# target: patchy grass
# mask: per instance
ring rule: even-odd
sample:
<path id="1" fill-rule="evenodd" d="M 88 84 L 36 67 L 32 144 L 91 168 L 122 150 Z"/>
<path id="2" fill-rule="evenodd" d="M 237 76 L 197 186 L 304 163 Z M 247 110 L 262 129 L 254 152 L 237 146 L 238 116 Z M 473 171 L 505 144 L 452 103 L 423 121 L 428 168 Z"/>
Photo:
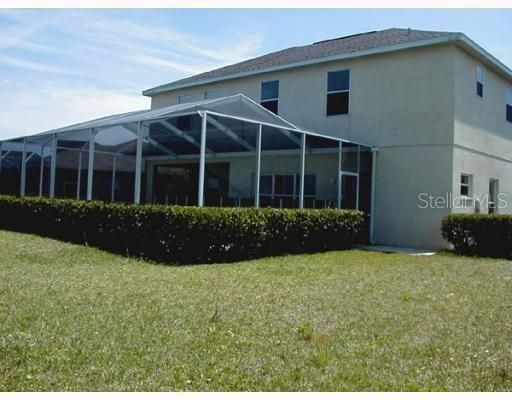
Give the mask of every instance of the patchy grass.
<path id="1" fill-rule="evenodd" d="M 512 390 L 512 262 L 442 255 L 426 257 L 355 251 L 281 257 L 221 265 L 169 267 L 121 257 L 92 249 L 28 235 L 0 231 L 0 391 L 222 390 L 317 390 L 321 391 L 404 390 Z"/>

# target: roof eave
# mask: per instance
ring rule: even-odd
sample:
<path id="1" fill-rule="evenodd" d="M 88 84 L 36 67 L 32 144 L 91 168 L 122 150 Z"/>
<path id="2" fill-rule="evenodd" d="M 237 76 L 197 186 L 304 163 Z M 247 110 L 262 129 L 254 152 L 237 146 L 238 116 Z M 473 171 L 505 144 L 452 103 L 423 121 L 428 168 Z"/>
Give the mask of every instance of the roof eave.
<path id="1" fill-rule="evenodd" d="M 465 35 L 461 33 L 457 41 L 457 45 L 468 53 L 481 61 L 491 68 L 497 73 L 506 79 L 512 82 L 512 70 L 495 57 L 494 56 Z"/>
<path id="2" fill-rule="evenodd" d="M 175 84 L 171 83 L 162 85 L 142 91 L 143 96 L 150 96 L 168 91 L 181 89 L 228 80 L 256 75 L 288 69 L 301 67 L 333 61 L 338 61 L 385 53 L 410 49 L 415 48 L 443 44 L 458 41 L 468 37 L 460 33 L 457 33 L 431 39 L 412 42 L 357 51 L 350 53 L 336 55 L 293 63 L 250 71 L 226 75 L 221 77 L 201 80 L 195 82 L 180 84 Z"/>

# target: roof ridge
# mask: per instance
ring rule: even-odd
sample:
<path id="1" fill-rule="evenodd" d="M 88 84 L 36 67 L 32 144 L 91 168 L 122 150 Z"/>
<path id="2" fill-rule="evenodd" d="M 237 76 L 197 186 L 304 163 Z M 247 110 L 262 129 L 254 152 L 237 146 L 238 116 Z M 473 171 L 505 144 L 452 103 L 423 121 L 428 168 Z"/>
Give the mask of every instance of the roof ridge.
<path id="1" fill-rule="evenodd" d="M 373 30 L 375 31 L 370 31 L 362 33 L 358 33 L 330 39 L 320 40 L 322 41 L 313 42 L 313 45 L 315 45 L 332 41 L 341 40 L 359 36 L 376 33 L 380 31 Z"/>

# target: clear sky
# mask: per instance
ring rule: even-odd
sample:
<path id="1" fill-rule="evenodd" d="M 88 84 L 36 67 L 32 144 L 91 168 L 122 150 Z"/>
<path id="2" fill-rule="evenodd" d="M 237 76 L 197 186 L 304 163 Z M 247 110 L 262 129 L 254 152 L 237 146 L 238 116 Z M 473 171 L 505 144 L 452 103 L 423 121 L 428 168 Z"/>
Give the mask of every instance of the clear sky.
<path id="1" fill-rule="evenodd" d="M 164 10 L 4 10 L 0 11 L 0 138 L 29 134 L 105 115 L 150 107 L 149 99 L 141 95 L 142 90 L 207 70 L 291 46 L 309 44 L 315 41 L 357 33 L 394 27 L 463 32 L 507 65 L 512 67 L 512 10 L 472 10 L 370 9 L 366 10 L 330 9 L 281 10 L 277 9 L 213 10 L 168 9 Z"/>

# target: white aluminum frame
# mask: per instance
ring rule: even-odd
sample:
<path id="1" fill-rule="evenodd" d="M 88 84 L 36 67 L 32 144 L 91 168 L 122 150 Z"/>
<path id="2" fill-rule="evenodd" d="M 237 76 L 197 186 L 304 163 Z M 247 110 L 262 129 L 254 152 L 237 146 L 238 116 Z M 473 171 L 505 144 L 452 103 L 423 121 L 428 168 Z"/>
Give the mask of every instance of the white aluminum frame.
<path id="1" fill-rule="evenodd" d="M 93 188 L 94 166 L 95 142 L 95 132 L 94 128 L 90 128 L 88 154 L 88 162 L 87 191 L 87 195 L 86 200 L 92 200 L 93 192 Z"/>
<path id="2" fill-rule="evenodd" d="M 256 157 L 255 180 L 255 193 L 254 204 L 255 208 L 259 208 L 260 204 L 260 187 L 261 165 L 261 152 L 262 130 L 262 125 L 259 123 L 258 127 L 256 143 Z"/>
<path id="3" fill-rule="evenodd" d="M 358 169 L 358 172 L 353 172 L 345 171 L 341 170 L 340 172 L 339 170 L 339 175 L 338 179 L 340 188 L 340 205 L 336 208 L 341 208 L 341 201 L 343 197 L 343 187 L 342 180 L 343 176 L 351 176 L 356 178 L 356 210 L 359 210 L 359 186 L 360 174 Z"/>
<path id="4" fill-rule="evenodd" d="M 206 146 L 206 138 L 208 118 L 208 113 L 204 112 L 201 116 L 201 133 L 200 150 L 199 173 L 198 196 L 198 206 L 200 207 L 204 206 L 204 194 L 205 172 Z"/>
<path id="5" fill-rule="evenodd" d="M 45 145 L 44 143 L 41 147 L 40 169 L 39 192 L 39 197 L 42 197 L 43 188 L 44 174 L 44 166 L 45 158 L 44 153 Z"/>
<path id="6" fill-rule="evenodd" d="M 136 153 L 136 162 L 135 171 L 134 204 L 140 204 L 141 196 L 142 167 L 143 133 L 143 123 L 139 121 L 138 126 L 137 144 Z"/>
<path id="7" fill-rule="evenodd" d="M 79 156 L 77 172 L 77 182 L 76 199 L 80 201 L 81 185 L 82 163 L 83 153 L 81 149 L 79 151 Z"/>
<path id="8" fill-rule="evenodd" d="M 22 162 L 21 171 L 20 193 L 20 196 L 23 197 L 25 196 L 26 184 L 26 172 L 27 152 L 27 140 L 26 136 L 23 140 Z"/>
<path id="9" fill-rule="evenodd" d="M 52 153 L 51 157 L 50 174 L 50 190 L 49 197 L 54 199 L 55 195 L 55 187 L 56 169 L 57 147 L 58 141 L 58 137 L 56 133 L 55 132 L 52 136 Z"/>
<path id="10" fill-rule="evenodd" d="M 302 132 L 301 137 L 301 144 L 300 161 L 300 165 L 299 198 L 299 209 L 303 209 L 304 207 L 304 184 L 305 168 L 306 146 L 306 134 Z"/>
<path id="11" fill-rule="evenodd" d="M 299 208 L 304 208 L 304 187 L 306 154 L 319 154 L 338 153 L 339 178 L 338 182 L 336 207 L 341 208 L 342 185 L 341 180 L 342 174 L 349 175 L 357 177 L 356 196 L 356 208 L 359 209 L 360 165 L 361 146 L 368 147 L 372 152 L 371 191 L 370 239 L 373 242 L 375 225 L 374 217 L 375 211 L 375 199 L 377 148 L 364 143 L 348 141 L 343 139 L 320 134 L 295 127 L 289 127 L 207 110 L 174 114 L 172 118 L 199 114 L 202 120 L 201 125 L 201 141 L 199 142 L 167 121 L 169 117 L 160 117 L 137 122 L 137 130 L 126 128 L 136 135 L 135 174 L 134 203 L 138 205 L 141 201 L 142 167 L 144 161 L 154 160 L 185 159 L 195 159 L 199 157 L 199 171 L 198 206 L 204 206 L 204 190 L 206 157 L 228 157 L 255 156 L 256 181 L 255 190 L 254 207 L 258 208 L 260 204 L 261 155 L 276 155 L 299 154 L 300 158 Z M 143 156 L 143 143 L 148 141 L 149 133 L 148 128 L 151 123 L 161 123 L 174 134 L 189 142 L 199 148 L 199 154 L 185 155 L 177 155 L 171 150 L 166 148 L 166 156 Z M 113 156 L 111 200 L 115 202 L 115 181 L 117 165 L 117 157 L 124 155 L 123 151 L 135 143 L 131 142 L 115 152 L 99 151 L 95 149 L 95 138 L 98 128 L 89 128 L 89 133 L 87 199 L 91 201 L 93 192 L 94 157 L 95 153 L 109 154 Z M 79 151 L 79 164 L 77 174 L 77 191 L 76 198 L 80 199 L 82 161 L 84 148 L 66 148 L 58 146 L 59 135 L 68 135 L 85 129 L 76 129 L 69 131 L 50 133 L 52 146 L 50 173 L 50 184 L 49 197 L 53 198 L 55 194 L 55 178 L 57 159 L 57 149 L 63 149 Z M 216 153 L 206 146 L 208 122 L 245 147 L 249 151 L 243 152 Z M 297 149 L 263 151 L 261 147 L 263 126 L 279 129 L 298 145 Z M 246 142 L 235 133 L 225 126 L 216 117 L 241 121 L 257 125 L 257 134 L 256 147 Z M 343 143 L 351 143 L 357 145 L 357 173 L 341 170 L 343 154 Z M 312 149 L 307 146 L 306 136 L 319 137 L 339 142 L 339 146 L 335 148 Z M 41 160 L 39 190 L 39 195 L 42 196 L 44 176 L 45 147 L 49 142 L 41 144 Z M 27 140 L 25 136 L 24 141 L 24 152 L 22 158 L 22 183 L 26 182 Z M 114 123 L 110 125 L 102 125 L 101 129 L 116 126 L 122 126 L 127 125 L 122 123 Z M 11 151 L 0 152 L 0 159 L 5 158 Z M 20 184 L 20 194 L 24 195 L 26 185 Z M 300 139 L 289 133 L 291 132 L 300 134 Z M 2 150 L 2 142 L 0 142 L 0 151 Z"/>

